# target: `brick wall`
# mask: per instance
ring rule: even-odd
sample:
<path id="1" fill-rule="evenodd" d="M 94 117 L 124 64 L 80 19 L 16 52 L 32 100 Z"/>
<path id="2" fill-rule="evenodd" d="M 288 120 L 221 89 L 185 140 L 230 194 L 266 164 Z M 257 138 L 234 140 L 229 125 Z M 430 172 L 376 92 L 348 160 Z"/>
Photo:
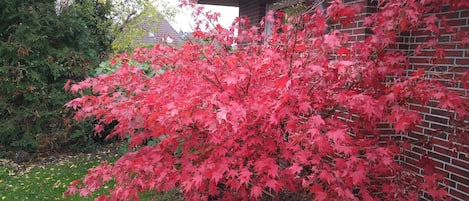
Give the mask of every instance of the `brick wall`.
<path id="1" fill-rule="evenodd" d="M 449 194 L 453 200 L 464 201 L 469 199 L 469 153 L 458 152 L 454 151 L 448 138 L 452 133 L 452 126 L 450 120 L 451 114 L 436 107 L 437 103 L 431 101 L 428 105 L 409 104 L 409 108 L 420 113 L 423 119 L 422 125 L 417 127 L 407 134 L 396 134 L 389 125 L 384 123 L 379 126 L 379 132 L 395 140 L 408 140 L 415 143 L 408 149 L 403 149 L 403 154 L 396 158 L 404 168 L 422 177 L 423 170 L 419 162 L 425 155 L 435 161 L 436 170 L 445 176 Z M 410 66 L 408 73 L 424 67 L 429 77 L 438 79 L 454 90 L 463 95 L 468 95 L 468 91 L 463 89 L 460 83 L 452 83 L 448 81 L 469 70 L 469 45 L 459 45 L 454 33 L 444 33 L 443 27 L 439 25 L 443 32 L 438 41 L 440 47 L 444 48 L 446 55 L 445 59 L 432 60 L 431 57 L 435 54 L 435 50 L 423 50 L 421 55 L 409 55 Z M 362 25 L 362 19 L 376 11 L 376 0 L 343 0 L 349 4 L 364 2 L 365 6 L 355 22 L 347 26 L 331 25 L 331 28 L 349 33 L 351 41 L 363 41 L 371 32 Z M 428 35 L 422 29 L 399 34 L 399 39 L 394 49 L 413 53 L 416 47 L 428 40 Z M 249 0 L 239 0 L 240 16 L 248 16 L 252 23 L 258 23 L 265 14 L 266 5 L 273 2 L 266 0 L 253 1 Z M 456 26 L 458 30 L 469 30 L 469 10 L 447 11 L 443 10 L 438 16 L 446 16 L 449 25 Z M 422 200 L 429 200 L 426 195 L 422 195 Z"/>
<path id="2" fill-rule="evenodd" d="M 380 132 L 394 139 L 401 139 L 416 143 L 409 149 L 403 149 L 403 154 L 397 158 L 402 166 L 406 169 L 422 177 L 423 169 L 419 163 L 423 156 L 427 156 L 435 162 L 436 171 L 445 176 L 450 197 L 454 200 L 462 201 L 469 200 L 469 158 L 468 153 L 454 151 L 448 136 L 453 134 L 453 126 L 450 121 L 451 114 L 436 107 L 437 103 L 431 101 L 428 105 L 410 104 L 409 108 L 420 113 L 423 119 L 422 124 L 410 132 L 403 135 L 392 133 L 394 131 L 384 124 L 379 126 Z M 448 80 L 453 79 L 469 70 L 469 45 L 459 45 L 454 33 L 444 33 L 444 28 L 439 24 L 442 33 L 438 41 L 438 46 L 444 48 L 446 54 L 446 58 L 434 60 L 430 58 L 435 54 L 435 50 L 422 50 L 422 54 L 416 56 L 413 54 L 417 46 L 424 43 L 430 37 L 421 29 L 404 33 L 399 33 L 399 39 L 395 49 L 405 51 L 410 53 L 409 59 L 410 65 L 409 74 L 416 70 L 421 68 L 425 69 L 429 77 L 440 80 L 452 89 L 458 92 L 462 95 L 468 96 L 468 90 L 464 90 L 460 83 L 453 83 Z M 362 26 L 362 19 L 376 11 L 376 1 L 354 0 L 344 0 L 348 3 L 365 3 L 365 6 L 355 22 L 345 27 L 338 25 L 331 26 L 334 29 L 341 30 L 350 34 L 350 40 L 355 41 L 363 41 L 371 32 Z M 456 26 L 458 30 L 469 30 L 469 10 L 447 11 L 443 8 L 444 12 L 436 14 L 440 17 L 444 15 L 448 21 L 447 25 Z M 424 194 L 422 200 L 431 200 Z"/>
<path id="3" fill-rule="evenodd" d="M 451 149 L 452 146 L 448 136 L 453 134 L 453 126 L 450 121 L 450 117 L 452 114 L 435 107 L 438 103 L 432 102 L 424 106 L 416 104 L 409 105 L 410 109 L 419 112 L 423 117 L 423 124 L 415 129 L 407 135 L 403 135 L 404 139 L 412 141 L 423 141 L 424 146 L 412 146 L 410 150 L 405 150 L 404 154 L 401 158 L 401 163 L 404 167 L 422 175 L 422 169 L 417 162 L 421 157 L 426 156 L 434 160 L 437 171 L 441 173 L 446 177 L 448 189 L 451 197 L 455 200 L 469 200 L 469 162 L 467 153 L 458 152 Z M 463 95 L 468 95 L 468 91 L 463 89 L 460 83 L 453 83 L 448 80 L 453 79 L 459 76 L 464 72 L 469 70 L 469 45 L 460 45 L 454 33 L 445 32 L 443 27 L 439 23 L 439 27 L 442 33 L 438 40 L 438 46 L 444 49 L 446 53 L 446 57 L 442 59 L 431 60 L 436 50 L 423 50 L 421 54 L 416 56 L 411 53 L 409 57 L 410 65 L 409 73 L 421 68 L 425 69 L 429 77 L 440 80 L 452 89 Z M 430 37 L 421 28 L 402 35 L 397 48 L 413 53 L 416 47 Z M 459 30 L 465 30 L 469 29 L 469 10 L 448 11 L 445 7 L 437 16 L 446 16 L 448 25 L 455 26 Z"/>

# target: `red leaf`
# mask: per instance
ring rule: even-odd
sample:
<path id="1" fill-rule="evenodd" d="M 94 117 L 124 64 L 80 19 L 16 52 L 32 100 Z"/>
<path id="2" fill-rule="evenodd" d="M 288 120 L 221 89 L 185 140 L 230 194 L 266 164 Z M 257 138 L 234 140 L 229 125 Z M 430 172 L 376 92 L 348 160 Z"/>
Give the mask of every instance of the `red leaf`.
<path id="1" fill-rule="evenodd" d="M 338 130 L 333 130 L 326 133 L 327 137 L 328 135 L 328 139 L 329 139 L 337 143 L 337 142 L 341 142 L 345 140 L 347 134 L 346 133 L 347 129 L 336 129 Z"/>
<path id="2" fill-rule="evenodd" d="M 365 180 L 366 176 L 365 178 L 365 171 L 363 170 L 358 170 L 354 172 L 350 175 L 352 177 L 352 181 L 353 185 L 362 185 L 364 180 Z"/>
<path id="3" fill-rule="evenodd" d="M 274 191 L 278 191 L 279 189 L 279 185 L 277 181 L 278 180 L 271 179 L 267 180 L 266 185 L 266 186 L 270 188 Z"/>
<path id="4" fill-rule="evenodd" d="M 262 190 L 259 186 L 255 185 L 251 187 L 251 189 L 250 196 L 254 198 L 257 198 L 261 196 L 262 194 Z"/>
<path id="5" fill-rule="evenodd" d="M 305 51 L 307 47 L 305 43 L 300 43 L 295 45 L 295 49 L 294 50 L 298 52 L 300 52 Z"/>
<path id="6" fill-rule="evenodd" d="M 327 199 L 327 193 L 323 192 L 316 192 L 314 195 L 314 200 L 317 201 L 323 201 Z"/>
<path id="7" fill-rule="evenodd" d="M 296 164 L 294 164 L 288 168 L 289 171 L 294 174 L 299 174 L 303 169 L 304 168 Z"/>
<path id="8" fill-rule="evenodd" d="M 275 87 L 281 89 L 285 89 L 283 88 L 287 87 L 288 82 L 289 84 L 290 78 L 287 76 L 283 76 L 279 78 L 275 81 Z"/>
<path id="9" fill-rule="evenodd" d="M 212 179 L 215 183 L 219 184 L 217 183 L 222 179 L 223 175 L 223 171 L 222 173 L 219 169 L 218 171 L 213 171 L 211 177 L 211 181 Z"/>
<path id="10" fill-rule="evenodd" d="M 239 174 L 239 179 L 241 184 L 246 184 L 246 186 L 249 182 L 251 176 L 251 172 L 247 169 L 245 168 L 241 170 Z"/>

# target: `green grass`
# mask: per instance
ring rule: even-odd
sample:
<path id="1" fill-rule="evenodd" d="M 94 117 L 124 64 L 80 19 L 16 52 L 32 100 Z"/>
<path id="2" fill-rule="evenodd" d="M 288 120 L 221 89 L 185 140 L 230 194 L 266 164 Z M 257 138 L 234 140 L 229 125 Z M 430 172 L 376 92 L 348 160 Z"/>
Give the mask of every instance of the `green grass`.
<path id="1" fill-rule="evenodd" d="M 81 178 L 86 174 L 88 169 L 97 165 L 100 163 L 100 159 L 92 156 L 84 154 L 69 160 L 60 160 L 59 162 L 43 166 L 32 166 L 24 173 L 17 175 L 14 174 L 13 168 L 9 167 L 0 167 L 0 200 L 14 201 L 31 200 L 42 200 L 46 201 L 55 200 L 93 200 L 95 197 L 85 198 L 76 195 L 66 198 L 62 196 L 71 181 Z M 115 160 L 116 156 L 110 159 Z"/>
<path id="2" fill-rule="evenodd" d="M 40 201 L 50 201 L 54 200 L 79 201 L 93 200 L 107 189 L 112 188 L 111 184 L 94 193 L 93 196 L 84 198 L 77 195 L 73 195 L 64 199 L 63 194 L 71 181 L 82 178 L 86 175 L 88 169 L 97 165 L 102 161 L 99 157 L 84 154 L 68 160 L 61 160 L 55 163 L 43 166 L 32 166 L 24 173 L 18 175 L 14 175 L 13 167 L 0 167 L 0 201 L 27 201 L 31 200 Z M 173 192 L 169 192 L 164 194 L 146 193 L 142 194 L 141 200 L 152 200 L 152 198 L 159 200 L 182 200 Z M 111 162 L 117 159 L 117 156 L 113 156 L 108 159 Z"/>

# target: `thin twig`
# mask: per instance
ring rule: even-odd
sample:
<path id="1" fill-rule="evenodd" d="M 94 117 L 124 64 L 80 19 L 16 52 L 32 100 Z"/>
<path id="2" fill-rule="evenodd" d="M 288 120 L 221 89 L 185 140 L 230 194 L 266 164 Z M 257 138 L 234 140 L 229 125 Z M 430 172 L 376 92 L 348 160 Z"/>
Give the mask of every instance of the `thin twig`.
<path id="1" fill-rule="evenodd" d="M 223 91 L 225 90 L 214 81 L 205 75 L 202 75 L 203 78 L 208 81 L 221 91 Z"/>

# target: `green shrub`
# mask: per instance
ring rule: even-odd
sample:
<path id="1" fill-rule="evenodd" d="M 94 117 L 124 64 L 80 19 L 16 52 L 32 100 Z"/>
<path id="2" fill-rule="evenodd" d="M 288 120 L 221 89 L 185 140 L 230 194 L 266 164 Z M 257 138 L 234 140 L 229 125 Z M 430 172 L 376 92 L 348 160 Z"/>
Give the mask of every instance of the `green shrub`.
<path id="1" fill-rule="evenodd" d="M 63 145 L 67 145 L 73 142 L 73 137 L 76 143 L 84 140 L 76 140 L 77 132 L 86 132 L 90 129 L 90 125 L 78 125 L 72 121 L 68 110 L 62 106 L 72 97 L 64 92 L 63 85 L 68 80 L 79 80 L 84 78 L 93 71 L 92 67 L 100 63 L 100 55 L 109 49 L 106 40 L 105 23 L 100 20 L 105 18 L 105 7 L 95 1 L 87 0 L 77 1 L 69 7 L 58 12 L 55 7 L 55 0 L 2 0 L 0 4 L 0 133 L 0 143 L 4 149 L 23 150 L 33 151 L 40 149 L 58 148 Z"/>

